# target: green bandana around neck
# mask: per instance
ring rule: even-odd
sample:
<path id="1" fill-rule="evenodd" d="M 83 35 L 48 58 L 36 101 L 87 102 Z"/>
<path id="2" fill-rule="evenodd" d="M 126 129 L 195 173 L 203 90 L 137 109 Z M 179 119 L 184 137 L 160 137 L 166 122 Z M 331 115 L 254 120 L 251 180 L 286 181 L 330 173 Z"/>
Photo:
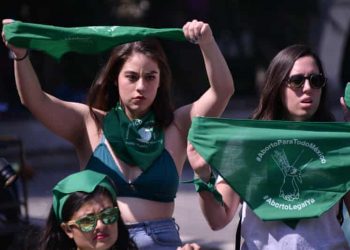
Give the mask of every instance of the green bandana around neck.
<path id="1" fill-rule="evenodd" d="M 64 53 L 71 52 L 75 52 L 83 54 L 96 54 L 110 49 L 115 46 L 130 42 L 141 40 L 147 37 L 155 37 L 179 41 L 186 41 L 182 29 L 178 28 L 152 28 L 125 26 L 98 26 L 76 27 L 71 28 L 23 22 L 19 21 L 14 22 L 4 25 L 3 29 L 6 39 L 9 43 L 19 47 L 42 51 L 57 59 L 61 58 Z"/>
<path id="2" fill-rule="evenodd" d="M 129 120 L 119 102 L 116 107 L 106 114 L 103 123 L 103 131 L 105 136 L 112 148 L 115 154 L 123 161 L 130 165 L 139 167 L 143 171 L 147 170 L 155 160 L 160 156 L 164 149 L 164 133 L 162 129 L 156 126 L 154 112 L 150 112 L 140 119 Z"/>
<path id="3" fill-rule="evenodd" d="M 114 202 L 117 196 L 116 191 L 114 186 L 106 175 L 90 170 L 82 170 L 82 171 L 72 174 L 68 176 L 56 184 L 52 191 L 53 193 L 53 210 L 55 215 L 59 222 L 62 222 L 62 210 L 66 201 L 72 193 L 78 192 L 82 192 L 91 193 L 95 190 L 97 186 L 101 186 L 107 189 L 111 194 Z"/>
<path id="4" fill-rule="evenodd" d="M 341 199 L 350 189 L 350 124 L 338 122 L 303 122 L 248 120 L 236 120 L 220 118 L 210 118 L 198 117 L 193 120 L 189 135 L 189 140 L 197 151 L 224 179 L 239 196 L 245 201 L 258 217 L 264 220 L 280 220 L 291 226 L 295 225 L 300 219 L 317 217 L 327 211 Z"/>

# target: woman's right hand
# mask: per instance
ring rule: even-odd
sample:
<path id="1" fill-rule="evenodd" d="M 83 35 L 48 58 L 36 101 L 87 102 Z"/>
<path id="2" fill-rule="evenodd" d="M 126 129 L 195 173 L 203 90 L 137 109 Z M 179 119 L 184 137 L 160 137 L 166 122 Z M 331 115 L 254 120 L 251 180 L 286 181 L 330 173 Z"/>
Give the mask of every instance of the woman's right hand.
<path id="1" fill-rule="evenodd" d="M 200 246 L 198 244 L 194 243 L 188 243 L 184 245 L 185 246 L 179 247 L 176 249 L 178 250 L 200 250 Z"/>
<path id="2" fill-rule="evenodd" d="M 3 30 L 2 32 L 2 39 L 6 47 L 11 50 L 12 53 L 15 58 L 21 58 L 25 56 L 27 52 L 27 49 L 23 48 L 19 48 L 12 45 L 7 42 L 5 35 Z M 3 26 L 13 22 L 15 20 L 11 19 L 3 19 L 2 22 Z"/>
<path id="3" fill-rule="evenodd" d="M 187 152 L 188 160 L 192 168 L 199 178 L 206 182 L 208 182 L 210 179 L 211 173 L 211 169 L 209 165 L 202 156 L 198 153 L 190 142 L 188 142 L 187 147 Z"/>

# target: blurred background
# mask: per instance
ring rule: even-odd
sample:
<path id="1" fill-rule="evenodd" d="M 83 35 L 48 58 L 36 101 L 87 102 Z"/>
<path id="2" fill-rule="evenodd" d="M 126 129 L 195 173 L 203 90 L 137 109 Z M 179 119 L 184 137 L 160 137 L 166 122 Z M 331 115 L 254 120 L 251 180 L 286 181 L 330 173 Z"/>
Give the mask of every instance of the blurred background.
<path id="1" fill-rule="evenodd" d="M 319 54 L 324 65 L 327 78 L 330 104 L 338 120 L 342 119 L 338 99 L 342 95 L 346 83 L 350 81 L 350 0 L 240 0 L 179 0 L 175 1 L 153 0 L 70 0 L 50 1 L 28 0 L 0 1 L 0 19 L 9 18 L 29 22 L 68 27 L 82 26 L 113 25 L 138 26 L 160 28 L 176 27 L 180 28 L 189 20 L 198 19 L 209 23 L 218 44 L 227 61 L 235 81 L 236 92 L 223 116 L 237 118 L 247 118 L 257 102 L 261 83 L 268 64 L 278 51 L 291 44 L 302 43 L 308 44 Z M 13 71 L 13 63 L 5 46 L 0 46 L 0 157 L 5 157 L 20 174 L 16 183 L 12 185 L 10 194 L 9 187 L 0 190 L 0 204 L 6 205 L 9 199 L 17 200 L 20 216 L 37 225 L 42 225 L 47 214 L 50 203 L 50 188 L 62 177 L 78 169 L 78 164 L 71 146 L 42 127 L 20 103 L 15 86 Z M 99 55 L 90 55 L 66 54 L 59 62 L 42 53 L 31 51 L 31 58 L 44 90 L 64 100 L 71 101 L 85 102 L 86 93 L 94 79 L 96 74 L 103 65 L 108 55 L 108 51 Z M 184 105 L 195 100 L 208 86 L 204 65 L 199 50 L 196 45 L 171 41 L 162 41 L 168 56 L 173 72 L 173 95 L 176 106 Z M 208 249 L 225 249 L 218 241 L 227 242 L 232 250 L 234 226 L 213 235 L 197 209 L 199 224 L 192 223 L 202 230 L 196 234 L 183 217 L 179 218 L 186 240 L 201 242 Z M 194 197 L 179 194 L 182 198 L 177 214 L 188 214 L 185 204 Z M 181 192 L 192 194 L 193 188 L 181 187 Z M 192 173 L 185 167 L 184 178 L 190 178 Z M 0 225 L 2 218 L 0 209 Z M 18 149 L 9 149 L 13 146 Z"/>
<path id="2" fill-rule="evenodd" d="M 251 0 L 240 1 L 236 0 L 179 0 L 175 1 L 149 0 L 67 0 L 55 1 L 23 0 L 13 0 L 0 2 L 0 16 L 30 22 L 69 27 L 96 25 L 126 25 L 162 28 L 167 27 L 182 27 L 186 21 L 194 19 L 202 20 L 209 23 L 233 74 L 237 91 L 235 97 L 257 97 L 264 71 L 272 58 L 282 48 L 295 43 L 306 43 L 315 49 L 322 58 L 329 80 L 329 90 L 332 94 L 332 101 L 337 100 L 346 82 L 350 80 L 350 44 L 349 36 L 350 10 L 350 0 L 269 0 L 265 1 Z M 44 54 L 32 51 L 31 58 L 45 90 L 64 99 L 80 101 L 84 101 L 87 90 L 109 53 L 94 56 L 83 56 L 76 54 L 67 54 L 59 63 Z M 207 86 L 206 76 L 199 50 L 193 44 L 163 41 L 173 70 L 174 82 L 174 95 L 176 104 L 180 105 L 193 101 Z M 8 57 L 8 51 L 4 46 L 0 46 L 0 112 L 4 118 L 28 117 L 25 110 L 20 104 L 13 82 L 12 62 Z"/>

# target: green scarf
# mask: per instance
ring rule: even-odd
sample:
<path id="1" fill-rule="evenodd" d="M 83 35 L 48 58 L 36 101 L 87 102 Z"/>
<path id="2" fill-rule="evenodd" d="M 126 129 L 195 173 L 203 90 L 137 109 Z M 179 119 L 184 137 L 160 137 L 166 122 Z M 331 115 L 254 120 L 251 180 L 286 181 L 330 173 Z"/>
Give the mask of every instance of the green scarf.
<path id="1" fill-rule="evenodd" d="M 6 38 L 9 43 L 19 47 L 27 48 L 42 51 L 57 59 L 67 52 L 75 52 L 85 54 L 96 54 L 109 49 L 117 45 L 135 41 L 141 40 L 147 37 L 155 37 L 180 41 L 186 41 L 182 29 L 176 28 L 162 28 L 162 29 L 138 27 L 120 26 L 99 26 L 75 27 L 69 28 L 15 21 L 11 23 L 4 25 L 3 28 Z"/>
<path id="2" fill-rule="evenodd" d="M 279 121 L 245 120 L 237 120 L 199 117 L 193 120 L 189 135 L 189 140 L 198 152 L 224 179 L 262 220 L 282 220 L 286 222 L 306 218 L 318 217 L 338 202 L 350 189 L 350 124 L 334 122 L 301 122 Z"/>
<path id="3" fill-rule="evenodd" d="M 111 194 L 114 201 L 116 200 L 116 191 L 108 176 L 91 170 L 84 170 L 77 173 L 72 174 L 66 177 L 62 180 L 56 184 L 52 191 L 53 193 L 53 210 L 58 221 L 62 222 L 62 210 L 66 201 L 72 193 L 78 192 L 82 192 L 91 193 L 95 190 L 97 186 L 101 186 L 107 189 Z"/>
<path id="4" fill-rule="evenodd" d="M 115 154 L 122 160 L 128 164 L 139 167 L 144 171 L 160 156 L 164 149 L 164 134 L 163 130 L 155 126 L 155 120 L 154 113 L 150 112 L 142 118 L 140 119 L 129 120 L 119 103 L 118 105 L 105 116 L 103 123 L 103 131 Z"/>

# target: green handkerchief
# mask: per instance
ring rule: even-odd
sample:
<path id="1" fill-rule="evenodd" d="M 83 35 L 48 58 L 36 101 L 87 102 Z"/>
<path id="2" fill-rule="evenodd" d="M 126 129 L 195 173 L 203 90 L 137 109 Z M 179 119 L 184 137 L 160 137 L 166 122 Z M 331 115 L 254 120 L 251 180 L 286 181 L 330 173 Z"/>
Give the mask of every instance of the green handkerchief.
<path id="1" fill-rule="evenodd" d="M 318 217 L 338 202 L 350 189 L 350 124 L 337 122 L 303 122 L 248 120 L 237 120 L 199 117 L 193 120 L 189 135 L 189 140 L 198 152 L 227 182 L 262 220 L 281 220 L 289 222 L 306 218 Z"/>
<path id="2" fill-rule="evenodd" d="M 76 27 L 70 28 L 15 21 L 2 27 L 6 38 L 9 43 L 19 47 L 42 51 L 57 59 L 67 52 L 75 52 L 85 54 L 97 54 L 118 45 L 130 42 L 141 40 L 147 37 L 155 37 L 180 41 L 186 41 L 182 29 L 176 28 L 160 28 L 162 29 L 140 27 L 122 26 L 98 26 Z"/>

